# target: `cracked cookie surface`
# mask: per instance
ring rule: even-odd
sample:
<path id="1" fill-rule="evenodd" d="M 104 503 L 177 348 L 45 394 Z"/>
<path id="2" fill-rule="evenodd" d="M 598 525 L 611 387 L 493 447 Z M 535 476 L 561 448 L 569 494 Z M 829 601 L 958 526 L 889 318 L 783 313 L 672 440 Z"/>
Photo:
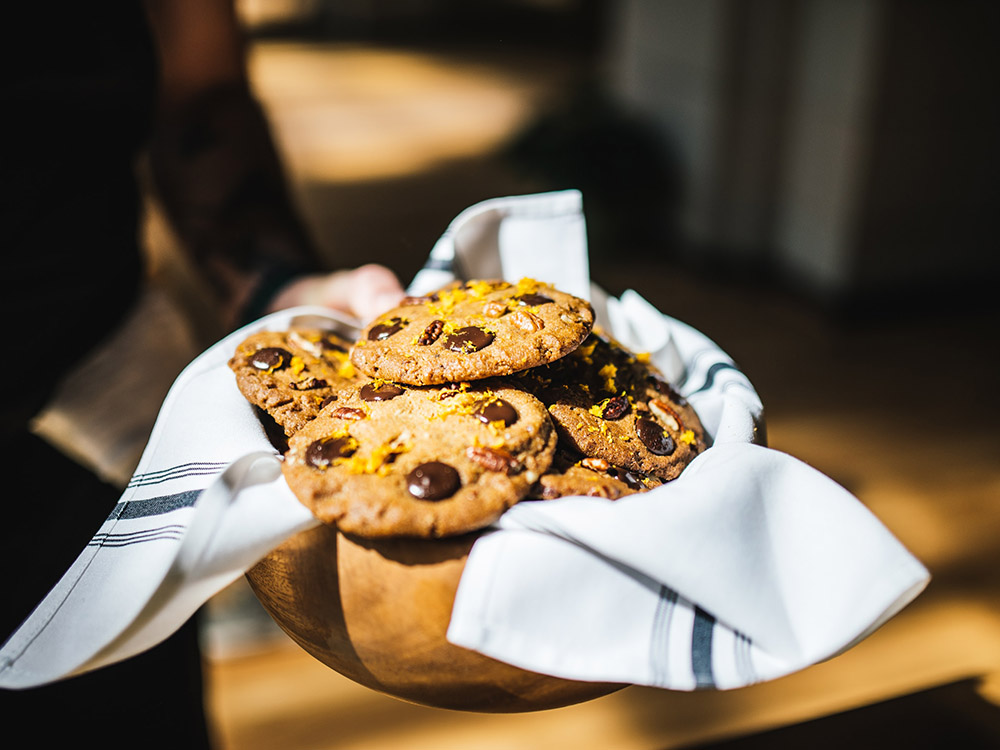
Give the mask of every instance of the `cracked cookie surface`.
<path id="1" fill-rule="evenodd" d="M 604 459 L 611 465 L 668 481 L 678 476 L 685 466 L 707 447 L 704 430 L 694 410 L 647 360 L 598 332 L 592 332 L 588 339 L 569 355 L 551 364 L 529 370 L 512 377 L 512 383 L 536 396 L 546 405 L 559 433 L 561 445 L 586 457 Z"/>
<path id="2" fill-rule="evenodd" d="M 528 495 L 533 499 L 546 500 L 569 496 L 603 497 L 614 500 L 629 495 L 647 491 L 664 483 L 659 478 L 615 466 L 602 458 L 584 457 L 570 450 L 560 448 L 558 444 L 552 465 Z"/>
<path id="3" fill-rule="evenodd" d="M 320 520 L 350 534 L 372 538 L 390 536 L 439 537 L 459 534 L 486 527 L 522 498 L 551 464 L 556 442 L 556 433 L 544 406 L 532 396 L 496 380 L 419 388 L 377 379 L 347 389 L 315 419 L 290 438 L 283 469 L 287 483 L 299 500 Z"/>
<path id="4" fill-rule="evenodd" d="M 359 377 L 348 356 L 352 342 L 332 332 L 313 329 L 291 329 L 286 331 L 264 331 L 253 334 L 241 342 L 228 364 L 235 375 L 238 388 L 247 400 L 270 415 L 287 435 L 291 435 L 317 416 L 324 405 L 336 399 L 342 389 L 357 382 Z"/>
<path id="5" fill-rule="evenodd" d="M 523 279 L 517 283 L 477 280 L 454 284 L 425 297 L 409 298 L 371 323 L 362 333 L 351 352 L 352 362 L 366 375 L 414 385 L 428 385 L 474 380 L 511 374 L 554 361 L 573 351 L 587 336 L 594 323 L 593 309 L 587 301 L 531 279 Z"/>

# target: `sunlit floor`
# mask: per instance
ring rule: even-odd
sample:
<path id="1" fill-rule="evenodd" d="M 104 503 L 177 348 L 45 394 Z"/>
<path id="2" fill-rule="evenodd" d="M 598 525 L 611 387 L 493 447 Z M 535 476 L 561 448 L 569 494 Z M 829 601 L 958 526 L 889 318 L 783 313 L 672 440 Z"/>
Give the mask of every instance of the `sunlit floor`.
<path id="1" fill-rule="evenodd" d="M 965 738 L 965 746 L 1000 746 L 1000 444 L 995 348 L 998 314 L 889 319 L 875 324 L 839 324 L 791 296 L 679 270 L 662 259 L 629 256 L 624 247 L 615 263 L 595 263 L 594 278 L 615 294 L 631 285 L 666 312 L 696 326 L 730 352 L 755 384 L 766 405 L 770 445 L 799 457 L 851 489 L 931 570 L 935 580 L 917 601 L 865 642 L 835 659 L 784 679 L 735 692 L 686 694 L 634 688 L 589 703 L 539 714 L 488 716 L 441 711 L 408 705 L 357 686 L 324 667 L 258 620 L 237 616 L 246 603 L 239 587 L 223 593 L 210 609 L 219 619 L 207 629 L 210 709 L 221 747 L 230 750 L 341 748 L 552 748 L 652 750 L 738 738 L 781 727 L 798 727 L 800 735 L 766 735 L 759 746 L 886 746 L 888 732 L 908 738 L 906 747 L 932 746 L 943 730 Z M 523 187 L 489 153 L 566 82 L 567 70 L 526 59 L 507 64 L 353 46 L 314 47 L 271 43 L 254 47 L 253 74 L 272 118 L 304 208 L 330 257 L 363 257 L 392 265 L 405 281 L 415 270 L 446 223 L 466 205 Z M 818 724 L 802 723 L 866 706 L 873 710 Z M 874 704 L 903 697 L 900 710 L 874 711 Z M 250 633 L 233 629 L 251 622 Z"/>

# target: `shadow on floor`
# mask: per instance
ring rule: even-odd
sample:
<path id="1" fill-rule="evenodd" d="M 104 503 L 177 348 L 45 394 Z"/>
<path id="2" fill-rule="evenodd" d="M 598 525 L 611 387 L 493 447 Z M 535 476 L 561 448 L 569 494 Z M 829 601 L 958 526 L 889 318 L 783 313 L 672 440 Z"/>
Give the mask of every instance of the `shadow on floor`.
<path id="1" fill-rule="evenodd" d="M 869 748 L 907 748 L 911 750 L 952 747 L 975 750 L 1000 747 L 1000 707 L 985 700 L 977 693 L 977 680 L 964 680 L 838 714 L 733 740 L 690 746 L 715 750 L 780 750 L 784 748 L 808 748 L 812 750 L 838 750 L 848 747 L 858 750 Z"/>

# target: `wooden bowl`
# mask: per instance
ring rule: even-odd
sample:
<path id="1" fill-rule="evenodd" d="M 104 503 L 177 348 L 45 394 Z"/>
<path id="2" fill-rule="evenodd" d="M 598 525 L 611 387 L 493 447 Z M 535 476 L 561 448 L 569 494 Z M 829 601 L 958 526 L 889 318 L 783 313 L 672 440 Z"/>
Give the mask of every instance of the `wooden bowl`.
<path id="1" fill-rule="evenodd" d="M 534 711 L 570 705 L 611 693 L 625 685 L 565 680 L 524 670 L 449 643 L 446 634 L 458 582 L 476 534 L 436 540 L 402 539 L 365 540 L 347 536 L 324 524 L 294 536 L 273 551 L 247 573 L 248 582 L 266 610 L 293 640 L 324 664 L 364 686 L 409 702 L 447 709 L 497 713 Z"/>

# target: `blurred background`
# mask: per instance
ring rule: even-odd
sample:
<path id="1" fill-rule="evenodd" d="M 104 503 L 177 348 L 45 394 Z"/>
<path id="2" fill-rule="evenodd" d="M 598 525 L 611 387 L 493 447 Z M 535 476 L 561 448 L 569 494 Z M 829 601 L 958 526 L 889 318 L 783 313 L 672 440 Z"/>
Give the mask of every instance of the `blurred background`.
<path id="1" fill-rule="evenodd" d="M 411 706 L 352 684 L 313 660 L 276 630 L 240 583 L 208 604 L 203 623 L 211 710 L 220 748 L 518 748 L 841 747 L 1000 747 L 1000 470 L 996 200 L 1000 10 L 993 2 L 852 0 L 239 0 L 237 8 L 248 39 L 251 78 L 285 160 L 295 197 L 331 268 L 378 261 L 394 269 L 406 285 L 450 220 L 468 205 L 491 197 L 573 187 L 583 191 L 594 280 L 615 294 L 632 287 L 664 311 L 702 330 L 732 355 L 763 397 L 770 445 L 808 462 L 854 492 L 931 570 L 934 580 L 918 600 L 857 648 L 800 674 L 735 692 L 682 694 L 636 688 L 568 709 L 516 716 L 468 715 Z M 149 290 L 115 355 L 159 363 L 156 373 L 131 370 L 137 408 L 102 429 L 79 432 L 91 410 L 108 410 L 100 395 L 70 388 L 41 420 L 41 427 L 114 482 L 128 479 L 165 391 L 178 371 L 217 335 L 202 289 L 150 193 L 145 231 L 151 260 Z"/>

